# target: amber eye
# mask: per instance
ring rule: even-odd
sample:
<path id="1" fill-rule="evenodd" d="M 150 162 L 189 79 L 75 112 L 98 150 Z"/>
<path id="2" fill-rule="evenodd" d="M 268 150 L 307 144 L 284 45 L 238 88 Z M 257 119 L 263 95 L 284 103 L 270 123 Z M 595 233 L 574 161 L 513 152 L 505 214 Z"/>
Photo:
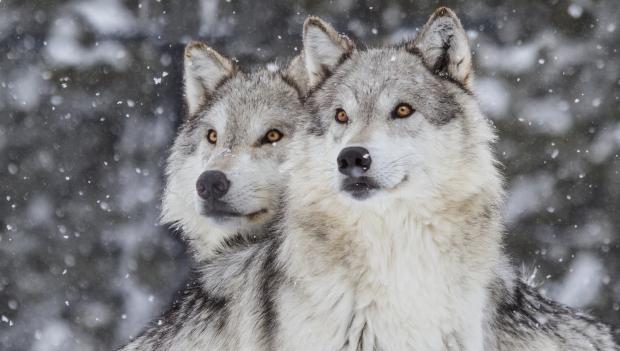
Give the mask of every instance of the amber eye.
<path id="1" fill-rule="evenodd" d="M 211 129 L 209 129 L 207 133 L 207 138 L 208 142 L 212 144 L 216 144 L 217 140 L 217 133 L 215 130 Z"/>
<path id="2" fill-rule="evenodd" d="M 414 113 L 415 111 L 409 104 L 403 103 L 399 103 L 396 107 L 393 112 L 393 116 L 396 118 L 404 118 L 408 117 Z"/>
<path id="3" fill-rule="evenodd" d="M 282 139 L 283 135 L 279 130 L 275 129 L 270 129 L 265 135 L 262 140 L 262 144 L 269 143 L 273 143 L 277 142 Z"/>
<path id="4" fill-rule="evenodd" d="M 341 108 L 337 108 L 336 111 L 335 117 L 336 121 L 342 124 L 347 123 L 349 120 L 349 118 L 346 112 Z"/>

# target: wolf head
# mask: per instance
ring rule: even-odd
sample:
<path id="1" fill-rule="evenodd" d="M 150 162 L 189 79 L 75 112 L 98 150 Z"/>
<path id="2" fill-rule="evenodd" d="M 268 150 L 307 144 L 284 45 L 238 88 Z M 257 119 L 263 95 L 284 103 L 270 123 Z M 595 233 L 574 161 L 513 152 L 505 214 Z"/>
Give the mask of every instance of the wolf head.
<path id="1" fill-rule="evenodd" d="M 271 218 L 278 205 L 284 181 L 284 175 L 280 170 L 280 164 L 284 158 L 287 145 L 293 136 L 298 119 L 303 115 L 298 88 L 285 72 L 261 70 L 248 74 L 240 72 L 233 62 L 202 43 L 195 42 L 188 45 L 185 51 L 184 73 L 186 101 L 189 115 L 175 141 L 167 168 L 167 182 L 163 202 L 163 221 L 177 224 L 193 243 L 193 248 L 201 255 L 210 252 L 225 237 L 239 233 L 252 232 Z"/>
<path id="2" fill-rule="evenodd" d="M 365 209 L 388 208 L 390 204 L 406 204 L 408 208 L 423 215 L 456 206 L 483 193 L 496 199 L 501 193 L 501 182 L 495 166 L 490 144 L 495 137 L 487 121 L 481 114 L 471 88 L 473 77 L 472 59 L 466 35 L 459 20 L 451 10 L 441 7 L 432 16 L 415 39 L 396 46 L 359 51 L 351 40 L 337 33 L 330 25 L 315 17 L 310 17 L 303 26 L 304 58 L 310 84 L 306 105 L 312 115 L 311 123 L 307 126 L 290 166 L 304 171 L 295 171 L 291 192 L 303 195 L 313 190 L 321 199 L 313 199 L 311 203 L 322 203 L 323 208 L 335 207 L 360 209 L 351 213 L 363 214 Z"/>

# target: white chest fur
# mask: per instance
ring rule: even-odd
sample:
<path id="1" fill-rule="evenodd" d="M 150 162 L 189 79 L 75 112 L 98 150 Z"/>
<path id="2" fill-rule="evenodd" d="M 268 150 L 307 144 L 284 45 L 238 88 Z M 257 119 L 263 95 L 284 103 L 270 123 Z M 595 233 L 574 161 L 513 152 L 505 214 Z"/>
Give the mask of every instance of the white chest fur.
<path id="1" fill-rule="evenodd" d="M 485 298 L 484 281 L 476 282 L 477 274 L 468 271 L 463 247 L 459 247 L 458 226 L 451 223 L 421 222 L 410 217 L 406 214 L 393 211 L 393 215 L 382 217 L 365 216 L 360 218 L 358 232 L 367 245 L 368 269 L 359 284 L 356 302 L 356 315 L 365 320 L 366 328 L 363 338 L 365 346 L 374 341 L 378 350 L 482 350 L 482 314 Z"/>
<path id="2" fill-rule="evenodd" d="M 418 221 L 408 216 L 405 212 L 393 211 L 389 216 L 361 215 L 352 222 L 354 236 L 349 239 L 358 252 L 347 256 L 346 269 L 334 268 L 333 273 L 303 282 L 304 298 L 292 298 L 301 313 L 293 318 L 298 320 L 295 333 L 305 335 L 300 339 L 313 340 L 313 350 L 455 350 L 483 350 L 483 313 L 486 296 L 487 267 L 480 267 L 480 271 L 467 261 L 471 243 L 461 243 L 459 225 L 444 221 L 440 223 Z M 324 335 L 333 335 L 330 340 Z"/>

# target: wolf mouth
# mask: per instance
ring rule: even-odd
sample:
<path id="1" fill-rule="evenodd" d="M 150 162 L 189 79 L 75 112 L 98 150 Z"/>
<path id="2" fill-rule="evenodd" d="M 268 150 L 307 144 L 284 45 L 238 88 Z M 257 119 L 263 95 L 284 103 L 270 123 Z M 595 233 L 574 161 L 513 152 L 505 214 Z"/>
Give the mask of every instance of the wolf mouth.
<path id="1" fill-rule="evenodd" d="M 361 200 L 365 199 L 369 197 L 373 194 L 375 190 L 385 190 L 389 192 L 399 189 L 402 185 L 408 181 L 408 177 L 406 174 L 399 183 L 391 187 L 387 188 L 381 186 L 375 181 L 369 177 L 348 177 L 344 179 L 342 183 L 341 190 L 349 193 L 355 198 Z"/>
<path id="2" fill-rule="evenodd" d="M 239 217 L 244 215 L 240 213 L 235 211 L 221 210 L 209 210 L 207 211 L 203 211 L 203 215 L 204 215 L 208 217 L 220 218 L 231 217 Z"/>
<path id="3" fill-rule="evenodd" d="M 372 178 L 361 176 L 363 177 L 348 177 L 343 180 L 341 189 L 346 192 L 350 193 L 354 198 L 359 199 L 363 199 L 367 198 L 372 194 L 373 190 L 379 189 L 380 187 Z"/>
<path id="4" fill-rule="evenodd" d="M 246 217 L 251 220 L 267 212 L 267 209 L 263 209 L 249 213 L 242 213 L 237 211 L 225 209 L 212 209 L 206 210 L 201 211 L 204 216 L 217 219 L 222 219 L 238 217 Z"/>

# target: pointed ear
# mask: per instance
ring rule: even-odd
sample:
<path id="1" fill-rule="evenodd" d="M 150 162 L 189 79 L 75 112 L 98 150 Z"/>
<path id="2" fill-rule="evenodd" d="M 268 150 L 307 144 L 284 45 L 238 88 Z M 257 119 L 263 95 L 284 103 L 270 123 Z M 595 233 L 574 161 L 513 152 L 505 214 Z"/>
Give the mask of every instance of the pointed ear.
<path id="1" fill-rule="evenodd" d="M 283 71 L 283 78 L 291 85 L 295 86 L 297 91 L 300 96 L 304 96 L 307 91 L 309 87 L 308 74 L 304 63 L 303 52 L 291 59 L 289 64 Z"/>
<path id="2" fill-rule="evenodd" d="M 467 37 L 459 19 L 453 11 L 445 7 L 441 7 L 435 11 L 423 28 L 414 41 L 407 46 L 408 50 L 420 55 L 423 58 L 425 65 L 435 73 L 443 77 L 449 77 L 469 88 L 473 77 L 472 59 Z"/>
<path id="3" fill-rule="evenodd" d="M 236 68 L 232 61 L 226 58 L 205 44 L 200 42 L 192 42 L 185 47 L 184 70 L 185 94 L 189 115 L 195 114 L 208 96 L 212 95 L 217 86 L 224 80 L 233 76 L 236 72 Z"/>
<path id="4" fill-rule="evenodd" d="M 331 25 L 317 17 L 311 16 L 305 20 L 303 31 L 303 48 L 304 61 L 308 76 L 310 86 L 314 86 L 323 79 L 341 62 L 343 58 L 350 54 L 355 48 L 354 42 L 344 35 L 339 34 Z"/>

